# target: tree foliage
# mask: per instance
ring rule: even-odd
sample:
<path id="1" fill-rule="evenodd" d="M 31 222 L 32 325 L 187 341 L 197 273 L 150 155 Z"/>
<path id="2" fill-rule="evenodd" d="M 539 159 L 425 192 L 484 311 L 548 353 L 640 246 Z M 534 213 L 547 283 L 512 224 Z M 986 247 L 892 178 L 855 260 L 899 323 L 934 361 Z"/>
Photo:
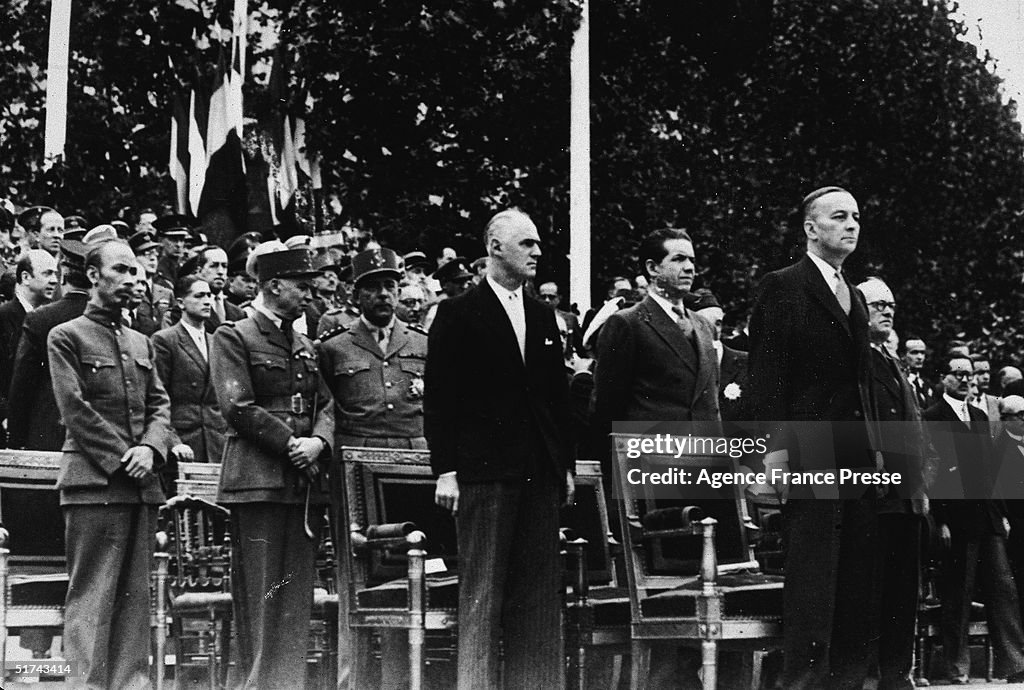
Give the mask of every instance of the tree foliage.
<path id="1" fill-rule="evenodd" d="M 896 327 L 941 342 L 960 335 L 975 339 L 1002 360 L 1021 353 L 1020 217 L 1024 216 L 1024 145 L 1013 105 L 1003 104 L 989 60 L 979 58 L 942 0 L 621 0 L 591 3 L 592 143 L 594 278 L 639 272 L 632 252 L 640 235 L 666 223 L 686 227 L 696 239 L 703 286 L 712 288 L 737 316 L 750 306 L 751 289 L 763 274 L 786 264 L 801 252 L 802 235 L 791 214 L 803 193 L 822 184 L 841 184 L 852 190 L 863 208 L 862 244 L 846 268 L 854 279 L 877 273 L 891 284 L 901 305 Z M 447 244 L 477 256 L 481 226 L 496 208 L 515 203 L 532 213 L 544 230 L 547 273 L 564 283 L 568 267 L 568 56 L 580 9 L 572 0 L 452 0 L 448 2 L 269 0 L 250 11 L 282 22 L 282 50 L 293 62 L 290 96 L 270 93 L 263 79 L 248 84 L 246 113 L 258 120 L 274 109 L 307 115 L 310 148 L 322 155 L 327 194 L 337 199 L 338 221 L 366 227 L 396 248 L 434 250 Z M 206 42 L 215 0 L 110 2 L 75 0 L 67 161 L 46 173 L 41 166 L 47 3 L 0 0 L 10 21 L 0 22 L 0 89 L 6 96 L 0 115 L 0 185 L 15 199 L 97 211 L 169 201 L 172 192 L 166 177 L 168 98 L 182 80 L 214 63 Z"/>

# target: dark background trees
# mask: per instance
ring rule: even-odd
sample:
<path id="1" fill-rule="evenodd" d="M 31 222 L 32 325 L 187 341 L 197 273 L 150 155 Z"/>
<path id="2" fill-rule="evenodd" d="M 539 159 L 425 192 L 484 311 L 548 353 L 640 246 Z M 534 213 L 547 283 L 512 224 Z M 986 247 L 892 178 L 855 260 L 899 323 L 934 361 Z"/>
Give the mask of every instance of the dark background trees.
<path id="1" fill-rule="evenodd" d="M 1023 352 L 1020 234 L 1024 203 L 1024 145 L 1013 107 L 1001 103 L 997 82 L 940 0 L 700 0 L 593 0 L 591 4 L 593 221 L 595 298 L 601 277 L 639 272 L 632 254 L 639 236 L 669 222 L 688 228 L 698 243 L 702 285 L 713 288 L 737 317 L 749 306 L 751 285 L 801 252 L 801 235 L 790 214 L 804 192 L 823 183 L 842 184 L 855 193 L 863 209 L 862 245 L 847 267 L 854 279 L 878 273 L 892 285 L 900 303 L 897 329 L 928 336 L 934 345 L 961 334 L 993 348 L 997 361 Z M 250 10 L 281 19 L 283 51 L 294 61 L 288 99 L 273 106 L 307 115 L 311 147 L 322 155 L 327 195 L 337 198 L 338 221 L 371 228 L 382 241 L 402 249 L 454 246 L 471 257 L 480 254 L 479 231 L 494 208 L 517 203 L 533 214 L 545 231 L 548 276 L 566 282 L 568 268 L 568 53 L 579 10 L 570 0 L 455 0 L 442 4 L 399 0 L 338 2 L 272 0 Z M 166 168 L 169 92 L 187 71 L 205 63 L 190 33 L 209 19 L 209 10 L 190 2 L 75 3 L 68 161 L 46 175 L 41 170 L 43 93 L 38 66 L 45 61 L 47 7 L 21 0 L 3 0 L 14 20 L 0 25 L 0 90 L 8 101 L 0 114 L 0 185 L 13 199 L 104 211 L 171 200 Z M 269 107 L 263 79 L 249 83 L 247 107 L 255 120 Z"/>

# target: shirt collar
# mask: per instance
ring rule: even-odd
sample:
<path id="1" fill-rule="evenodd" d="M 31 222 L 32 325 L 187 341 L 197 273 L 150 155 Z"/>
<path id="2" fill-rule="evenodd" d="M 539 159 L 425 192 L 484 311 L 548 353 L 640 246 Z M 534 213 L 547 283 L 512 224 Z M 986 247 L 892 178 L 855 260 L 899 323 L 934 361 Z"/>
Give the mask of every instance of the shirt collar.
<path id="1" fill-rule="evenodd" d="M 269 309 L 263 300 L 259 300 L 259 304 L 255 299 L 252 305 L 255 311 L 262 314 L 268 318 L 274 325 L 280 329 L 283 321 L 280 317 Z"/>
<path id="2" fill-rule="evenodd" d="M 670 319 L 674 322 L 679 318 L 673 309 L 673 306 L 671 302 L 662 296 L 657 294 L 653 290 L 649 290 L 648 295 L 663 309 Z M 679 307 L 685 309 L 681 304 Z"/>
<path id="3" fill-rule="evenodd" d="M 193 340 L 200 341 L 205 341 L 205 330 L 202 328 L 196 328 L 187 323 L 183 317 L 180 322 L 192 338 Z"/>
<path id="4" fill-rule="evenodd" d="M 495 281 L 492 276 L 488 274 L 486 279 L 494 292 L 502 301 L 509 301 L 512 296 L 521 300 L 523 287 L 521 285 L 515 290 L 509 290 Z"/>
<path id="5" fill-rule="evenodd" d="M 368 321 L 364 315 L 360 315 L 359 319 L 372 334 L 382 330 L 386 333 L 390 333 L 394 328 L 396 317 L 393 315 L 389 323 L 384 326 L 378 326 Z"/>
<path id="6" fill-rule="evenodd" d="M 85 310 L 84 315 L 94 321 L 110 328 L 116 329 L 121 327 L 121 308 L 113 309 L 99 306 L 90 301 L 87 305 Z"/>
<path id="7" fill-rule="evenodd" d="M 943 394 L 943 398 L 957 414 L 959 418 L 966 402 L 965 400 L 959 400 L 952 398 L 949 394 L 944 392 Z"/>
<path id="8" fill-rule="evenodd" d="M 837 286 L 836 274 L 839 270 L 821 258 L 808 251 L 807 255 L 818 269 L 829 287 L 834 292 Z"/>

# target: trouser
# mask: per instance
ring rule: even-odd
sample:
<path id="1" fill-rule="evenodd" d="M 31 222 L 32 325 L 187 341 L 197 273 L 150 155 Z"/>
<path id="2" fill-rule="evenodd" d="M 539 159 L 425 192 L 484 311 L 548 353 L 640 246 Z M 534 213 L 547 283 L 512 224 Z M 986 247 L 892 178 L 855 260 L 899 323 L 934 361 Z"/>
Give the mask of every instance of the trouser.
<path id="1" fill-rule="evenodd" d="M 460 482 L 459 508 L 456 517 L 460 566 L 458 689 L 463 690 L 499 688 L 499 641 L 505 645 L 504 688 L 556 688 L 564 686 L 563 643 L 561 624 L 561 598 L 562 570 L 559 558 L 558 531 L 559 488 L 551 479 L 468 484 Z"/>
<path id="2" fill-rule="evenodd" d="M 95 689 L 150 688 L 149 669 L 149 582 L 152 565 L 156 527 L 156 506 L 140 504 L 117 504 L 113 505 L 67 505 L 63 507 L 69 584 L 65 605 L 64 650 L 67 659 L 78 663 L 78 676 L 68 677 L 66 687 Z"/>
<path id="3" fill-rule="evenodd" d="M 304 530 L 305 509 L 302 504 L 249 503 L 231 505 L 233 532 L 233 575 L 232 586 L 238 633 L 241 677 L 245 678 L 244 687 L 259 690 L 270 688 L 284 690 L 304 687 L 311 615 L 317 539 L 309 539 Z M 310 510 L 309 517 L 313 534 L 319 535 L 322 510 Z"/>

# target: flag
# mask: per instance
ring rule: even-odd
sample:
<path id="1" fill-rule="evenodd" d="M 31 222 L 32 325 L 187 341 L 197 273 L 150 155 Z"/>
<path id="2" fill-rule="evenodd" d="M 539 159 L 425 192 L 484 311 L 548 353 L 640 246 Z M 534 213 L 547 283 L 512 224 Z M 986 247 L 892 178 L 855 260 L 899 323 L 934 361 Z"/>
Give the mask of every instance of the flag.
<path id="1" fill-rule="evenodd" d="M 188 141 L 190 128 L 189 115 L 189 108 L 183 96 L 179 94 L 173 98 L 172 108 L 169 162 L 170 177 L 175 181 L 176 191 L 176 209 L 179 214 L 187 214 L 189 210 L 189 160 Z"/>
<path id="2" fill-rule="evenodd" d="M 206 149 L 206 173 L 197 215 L 202 222 L 212 214 L 219 211 L 225 212 L 234 225 L 232 235 L 244 233 L 247 203 L 241 140 L 239 134 L 241 127 L 241 106 L 234 102 L 231 94 L 230 71 L 225 54 L 222 49 L 210 97 L 205 141 Z"/>
<path id="3" fill-rule="evenodd" d="M 189 157 L 188 178 L 188 196 L 189 206 L 188 211 L 197 217 L 205 184 L 207 159 L 205 142 L 203 136 L 206 129 L 209 105 L 204 94 L 196 89 L 190 91 L 187 144 Z"/>
<path id="4" fill-rule="evenodd" d="M 306 140 L 306 126 L 304 118 L 296 118 L 294 133 L 294 147 L 297 167 L 309 180 L 314 190 L 322 189 L 322 181 L 320 171 L 319 156 L 310 154 Z"/>

